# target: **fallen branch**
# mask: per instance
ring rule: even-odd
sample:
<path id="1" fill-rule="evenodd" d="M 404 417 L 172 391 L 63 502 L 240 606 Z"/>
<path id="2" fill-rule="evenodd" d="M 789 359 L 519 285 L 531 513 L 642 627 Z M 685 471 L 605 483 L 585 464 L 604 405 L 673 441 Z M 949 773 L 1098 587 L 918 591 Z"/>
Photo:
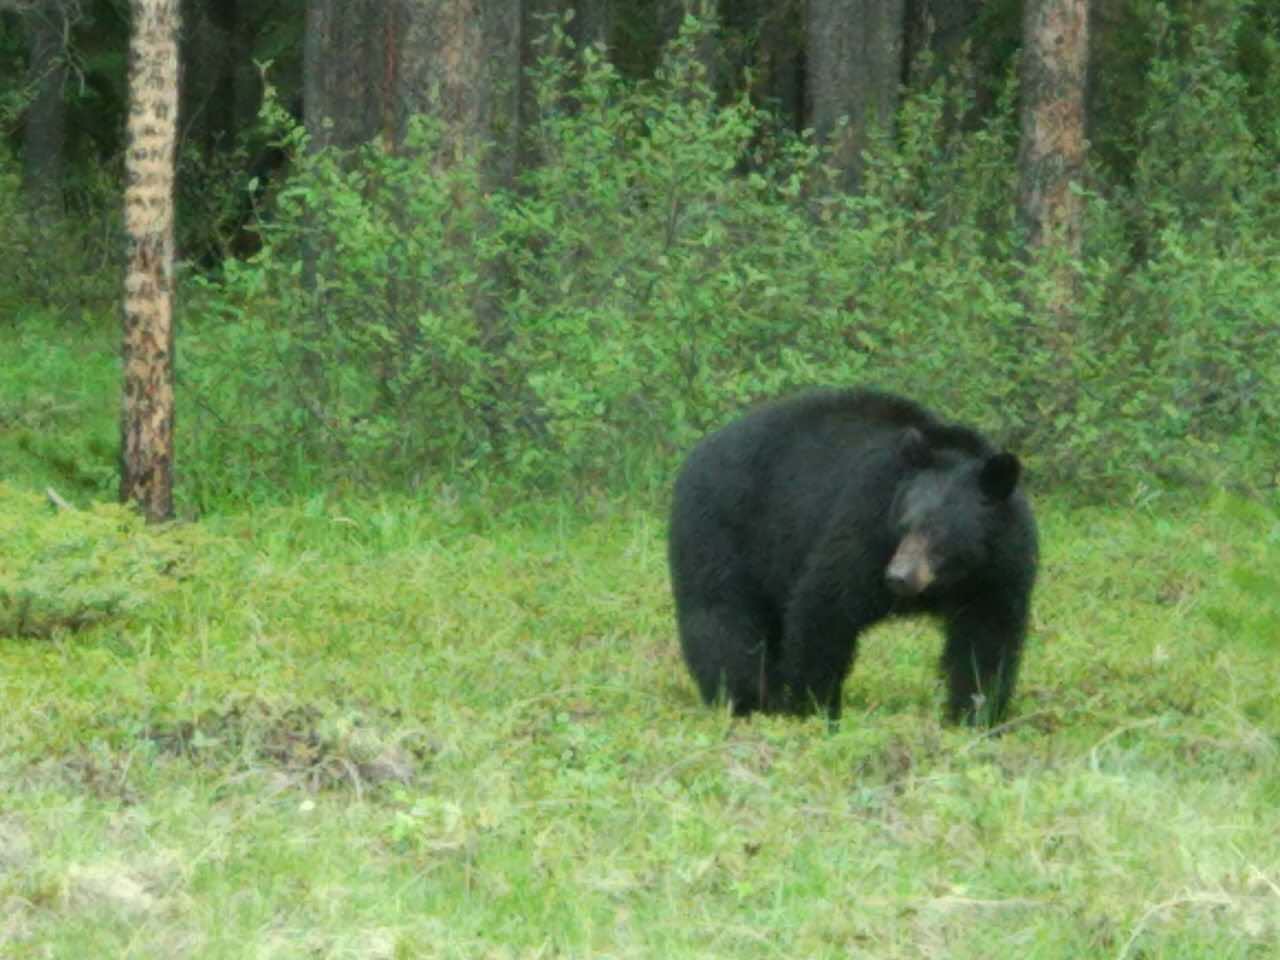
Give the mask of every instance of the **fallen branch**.
<path id="1" fill-rule="evenodd" d="M 72 511 L 76 508 L 61 496 L 51 487 L 46 487 L 45 493 L 50 502 L 56 509 Z"/>

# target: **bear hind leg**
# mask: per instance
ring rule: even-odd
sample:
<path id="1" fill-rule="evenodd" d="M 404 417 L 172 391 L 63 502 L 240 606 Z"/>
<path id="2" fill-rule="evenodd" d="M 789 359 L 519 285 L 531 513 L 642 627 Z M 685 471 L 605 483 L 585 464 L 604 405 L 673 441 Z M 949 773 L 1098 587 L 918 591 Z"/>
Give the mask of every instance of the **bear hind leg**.
<path id="1" fill-rule="evenodd" d="M 724 603 L 681 611 L 680 632 L 684 657 L 706 703 L 729 702 L 735 715 L 745 715 L 757 710 L 770 710 L 781 689 L 777 668 L 779 631 L 764 611 L 748 611 Z"/>

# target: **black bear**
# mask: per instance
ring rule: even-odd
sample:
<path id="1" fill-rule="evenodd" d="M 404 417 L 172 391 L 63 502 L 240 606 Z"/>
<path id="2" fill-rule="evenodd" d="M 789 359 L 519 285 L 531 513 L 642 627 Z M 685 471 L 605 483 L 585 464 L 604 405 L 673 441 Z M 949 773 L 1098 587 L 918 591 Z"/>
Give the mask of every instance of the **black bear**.
<path id="1" fill-rule="evenodd" d="M 948 717 L 953 721 L 996 723 L 1004 716 L 1017 676 L 1038 559 L 1035 519 L 1018 483 L 1022 467 L 1014 454 L 998 451 L 973 428 L 945 422 L 911 400 L 867 389 L 813 391 L 763 407 L 701 440 L 677 477 L 669 535 L 669 561 L 681 646 L 687 664 L 707 703 L 723 696 L 737 713 L 826 711 L 832 722 L 840 716 L 843 681 L 852 666 L 859 632 L 886 617 L 929 612 L 944 621 L 946 638 L 941 665 L 949 686 Z"/>

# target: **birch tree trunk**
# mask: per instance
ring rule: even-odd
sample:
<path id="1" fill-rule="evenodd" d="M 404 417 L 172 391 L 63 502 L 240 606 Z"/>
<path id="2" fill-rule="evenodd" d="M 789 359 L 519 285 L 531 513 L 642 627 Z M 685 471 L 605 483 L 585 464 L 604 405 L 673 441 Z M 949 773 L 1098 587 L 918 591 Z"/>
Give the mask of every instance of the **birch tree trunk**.
<path id="1" fill-rule="evenodd" d="M 174 405 L 173 378 L 173 190 L 178 91 L 178 0 L 132 0 L 125 204 L 128 259 L 124 296 L 122 447 L 121 500 L 136 502 L 151 523 L 173 517 L 172 489 Z"/>

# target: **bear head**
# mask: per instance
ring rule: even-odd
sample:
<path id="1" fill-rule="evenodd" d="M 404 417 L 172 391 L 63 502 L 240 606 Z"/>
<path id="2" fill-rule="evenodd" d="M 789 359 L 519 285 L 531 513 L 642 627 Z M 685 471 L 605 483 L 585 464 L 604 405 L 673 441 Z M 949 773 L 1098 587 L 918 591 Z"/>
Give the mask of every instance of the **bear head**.
<path id="1" fill-rule="evenodd" d="M 960 449 L 931 447 L 921 432 L 913 428 L 904 432 L 901 451 L 910 469 L 896 491 L 889 518 L 896 546 L 885 571 L 885 582 L 892 593 L 901 598 L 922 598 L 947 594 L 985 570 L 996 516 L 1015 492 L 1022 469 L 1017 457 L 1007 452 L 978 456 Z"/>

